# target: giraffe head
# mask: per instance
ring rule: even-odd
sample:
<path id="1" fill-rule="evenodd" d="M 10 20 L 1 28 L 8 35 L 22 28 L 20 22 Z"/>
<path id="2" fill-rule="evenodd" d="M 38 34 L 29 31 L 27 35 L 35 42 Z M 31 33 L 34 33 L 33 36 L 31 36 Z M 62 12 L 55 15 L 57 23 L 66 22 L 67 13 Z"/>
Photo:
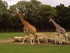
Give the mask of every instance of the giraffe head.
<path id="1" fill-rule="evenodd" d="M 20 10 L 16 8 L 14 12 L 16 14 L 20 12 Z"/>
<path id="2" fill-rule="evenodd" d="M 50 18 L 49 21 L 50 23 L 52 20 L 52 18 Z"/>
<path id="3" fill-rule="evenodd" d="M 15 12 L 18 13 L 20 12 L 20 10 L 16 8 Z"/>
<path id="4" fill-rule="evenodd" d="M 14 17 L 16 15 L 21 11 L 16 8 L 13 14 Z"/>

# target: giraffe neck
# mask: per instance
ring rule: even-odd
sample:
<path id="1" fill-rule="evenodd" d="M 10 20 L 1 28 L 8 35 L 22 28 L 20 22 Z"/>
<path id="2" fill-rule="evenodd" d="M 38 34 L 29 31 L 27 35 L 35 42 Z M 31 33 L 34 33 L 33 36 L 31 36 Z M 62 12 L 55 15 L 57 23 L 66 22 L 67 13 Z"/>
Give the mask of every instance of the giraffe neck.
<path id="1" fill-rule="evenodd" d="M 51 21 L 56 28 L 60 28 L 60 26 L 53 20 Z"/>
<path id="2" fill-rule="evenodd" d="M 19 18 L 22 23 L 22 24 L 27 25 L 29 23 L 27 21 L 23 19 L 22 14 L 18 12 L 18 14 Z"/>

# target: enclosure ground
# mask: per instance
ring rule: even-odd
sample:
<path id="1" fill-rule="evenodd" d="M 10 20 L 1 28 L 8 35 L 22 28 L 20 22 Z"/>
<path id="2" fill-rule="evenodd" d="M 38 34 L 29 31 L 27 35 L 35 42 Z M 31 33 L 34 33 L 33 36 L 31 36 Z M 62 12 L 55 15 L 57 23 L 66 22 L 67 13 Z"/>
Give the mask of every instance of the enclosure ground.
<path id="1" fill-rule="evenodd" d="M 21 45 L 21 42 L 16 42 L 12 41 L 14 36 L 23 36 L 24 33 L 0 33 L 0 37 L 1 35 L 0 39 L 1 37 L 0 42 L 1 43 L 6 43 L 17 44 Z M 58 45 L 60 44 L 56 44 L 46 43 L 42 43 L 40 44 L 36 43 L 33 45 Z M 40 33 L 42 32 L 38 33 L 38 35 L 43 35 L 47 34 L 46 32 L 42 33 Z M 56 34 L 55 32 L 48 32 L 48 34 Z M 30 43 L 26 43 L 23 45 L 32 45 Z M 70 45 L 70 44 L 62 44 L 65 45 Z M 5 37 L 4 38 L 4 36 L 5 36 Z M 6 36 L 7 36 L 7 37 L 6 38 Z"/>

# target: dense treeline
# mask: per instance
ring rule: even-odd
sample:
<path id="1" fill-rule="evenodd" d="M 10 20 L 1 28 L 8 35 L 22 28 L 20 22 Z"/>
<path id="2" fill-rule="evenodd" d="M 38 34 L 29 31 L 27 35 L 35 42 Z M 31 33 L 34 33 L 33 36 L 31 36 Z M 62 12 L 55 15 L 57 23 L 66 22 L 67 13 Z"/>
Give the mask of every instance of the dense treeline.
<path id="1" fill-rule="evenodd" d="M 22 31 L 22 26 L 23 26 L 19 19 L 18 20 L 18 15 L 15 15 L 14 12 L 16 8 L 18 8 L 22 14 L 23 18 L 29 22 L 31 24 L 35 26 L 38 30 L 39 31 L 55 31 L 55 29 L 52 23 L 49 23 L 49 20 L 48 22 L 49 18 L 53 18 L 57 23 L 63 27 L 68 31 L 70 31 L 70 6 L 66 7 L 65 5 L 64 7 L 64 4 L 57 5 L 56 7 L 51 7 L 53 6 L 43 4 L 39 1 L 35 0 L 27 1 L 20 1 L 14 5 L 13 5 L 9 7 L 8 6 L 7 2 L 0 0 L 0 32 L 12 32 L 16 31 L 14 32 L 21 31 Z"/>

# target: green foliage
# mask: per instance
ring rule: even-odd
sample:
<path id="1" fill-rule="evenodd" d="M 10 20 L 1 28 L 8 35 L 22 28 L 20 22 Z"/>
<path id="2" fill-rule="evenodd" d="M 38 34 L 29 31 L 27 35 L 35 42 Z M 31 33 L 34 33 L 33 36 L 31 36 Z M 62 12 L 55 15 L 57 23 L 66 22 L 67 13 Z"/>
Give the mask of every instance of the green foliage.
<path id="1" fill-rule="evenodd" d="M 56 11 L 55 10 L 52 6 L 48 5 L 40 5 L 42 6 L 38 7 L 36 11 L 38 12 L 35 12 L 41 16 L 46 18 L 47 17 L 52 17 L 56 15 Z"/>
<path id="2" fill-rule="evenodd" d="M 21 27 L 23 26 L 19 19 L 18 20 L 18 16 L 17 15 L 13 16 L 15 14 L 13 14 L 16 8 L 17 8 L 21 11 L 23 18 L 29 22 L 29 23 L 33 25 L 39 30 L 41 30 L 46 29 L 46 30 L 54 26 L 50 25 L 49 21 L 48 23 L 49 18 L 52 18 L 59 24 L 63 27 L 66 28 L 70 28 L 70 24 L 69 26 L 70 20 L 70 14 L 69 16 L 70 12 L 70 6 L 66 7 L 65 5 L 64 7 L 64 4 L 57 5 L 56 7 L 53 7 L 49 5 L 45 5 L 40 2 L 40 1 L 35 0 L 27 1 L 23 1 L 25 0 L 17 2 L 15 5 L 11 5 L 9 9 L 8 6 L 7 2 L 0 0 L 0 27 L 7 28 L 13 28 L 18 27 L 16 28 Z M 66 24 L 68 25 L 65 25 Z"/>
<path id="3" fill-rule="evenodd" d="M 55 9 L 56 9 L 57 13 L 57 15 L 55 19 L 56 19 L 59 24 L 66 28 L 69 28 L 70 27 L 69 23 L 70 21 L 69 18 L 70 20 L 70 16 L 69 13 L 70 15 L 70 10 L 69 6 L 67 7 L 63 5 L 65 4 L 59 4 L 61 5 L 57 5 Z M 66 24 L 66 25 L 65 26 L 65 24 Z"/>
<path id="4" fill-rule="evenodd" d="M 8 13 L 8 8 L 7 10 L 8 4 L 4 1 L 0 0 L 0 26 L 1 26 L 6 23 L 7 20 L 5 18 L 7 17 Z"/>

